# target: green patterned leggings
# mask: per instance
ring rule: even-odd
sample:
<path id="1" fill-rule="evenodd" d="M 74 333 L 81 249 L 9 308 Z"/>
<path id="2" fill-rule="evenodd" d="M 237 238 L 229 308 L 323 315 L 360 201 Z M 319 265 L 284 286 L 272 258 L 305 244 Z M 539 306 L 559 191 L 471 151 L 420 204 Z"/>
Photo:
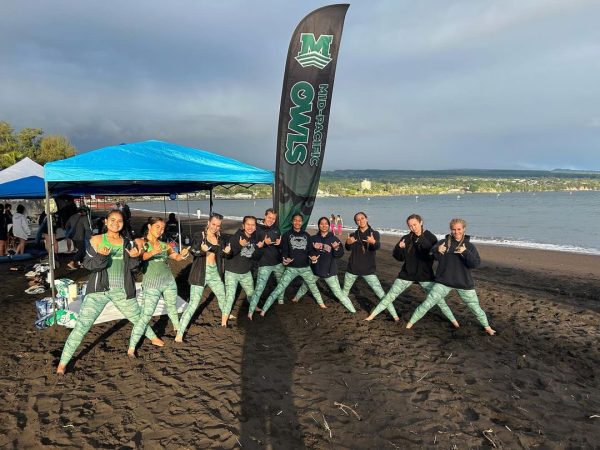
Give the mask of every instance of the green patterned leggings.
<path id="1" fill-rule="evenodd" d="M 330 289 L 334 295 L 340 302 L 343 306 L 347 308 L 351 313 L 357 313 L 351 301 L 348 296 L 344 294 L 340 285 L 338 277 L 334 275 L 326 278 L 322 278 Z M 304 296 L 308 290 L 308 287 L 306 283 L 303 282 L 295 296 L 298 300 Z M 315 282 L 321 278 L 315 275 L 314 274 Z"/>
<path id="2" fill-rule="evenodd" d="M 378 278 L 374 273 L 370 275 L 363 275 L 361 276 L 370 287 L 380 300 L 385 296 L 385 293 Z M 343 291 L 344 295 L 348 296 L 351 289 L 353 285 L 359 276 L 351 273 L 347 271 L 345 274 Z M 394 307 L 391 305 L 387 307 L 388 312 L 396 319 L 398 317 Z"/>
<path id="3" fill-rule="evenodd" d="M 177 336 L 182 337 L 193 315 L 197 309 L 200 303 L 204 289 L 206 285 L 211 289 L 217 299 L 218 304 L 221 311 L 223 310 L 226 296 L 225 293 L 225 288 L 217 269 L 216 265 L 211 264 L 207 264 L 205 278 L 205 286 L 193 285 L 190 288 L 190 300 L 188 305 L 181 317 Z"/>
<path id="4" fill-rule="evenodd" d="M 376 316 L 385 309 L 393 306 L 394 300 L 415 282 L 398 278 L 395 281 L 386 295 L 374 309 L 370 315 Z M 453 315 L 450 309 L 444 300 L 436 305 L 439 307 L 444 316 L 448 318 L 451 321 L 455 320 Z M 425 290 L 428 293 L 434 283 L 432 282 L 418 282 Z"/>
<path id="5" fill-rule="evenodd" d="M 234 273 L 235 272 L 225 271 L 225 284 L 226 300 L 224 306 L 222 309 L 222 315 L 228 315 L 230 314 L 236 299 L 237 286 L 240 284 L 246 295 L 249 302 L 254 293 L 254 282 L 250 271 L 242 274 Z"/>
<path id="6" fill-rule="evenodd" d="M 444 284 L 435 283 L 424 301 L 416 309 L 409 321 L 412 325 L 422 318 L 432 307 L 436 305 L 440 306 L 441 302 L 445 303 L 445 298 L 454 288 L 443 285 Z M 487 316 L 480 306 L 475 289 L 455 289 L 462 300 L 472 312 L 483 327 L 489 327 Z M 449 316 L 445 314 L 448 319 L 452 321 L 455 320 L 451 312 Z"/>
<path id="7" fill-rule="evenodd" d="M 258 268 L 258 270 L 255 290 L 250 302 L 249 313 L 251 314 L 255 311 L 259 301 L 263 293 L 271 273 L 274 273 L 277 283 L 280 282 L 284 272 L 284 268 L 283 264 L 278 264 L 273 266 L 263 266 Z M 279 303 L 283 303 L 284 298 L 284 294 L 283 290 L 278 299 Z"/>
<path id="8" fill-rule="evenodd" d="M 318 304 L 324 304 L 316 283 L 316 279 L 310 267 L 295 268 L 293 267 L 286 267 L 283 276 L 274 291 L 269 296 L 265 302 L 262 309 L 266 313 L 278 296 L 284 293 L 287 287 L 296 277 L 301 276 L 313 295 Z"/>
<path id="9" fill-rule="evenodd" d="M 127 299 L 125 290 L 121 288 L 107 291 L 87 294 L 82 302 L 76 325 L 69 335 L 65 344 L 60 360 L 60 364 L 66 365 L 71 359 L 73 355 L 85 336 L 102 312 L 107 303 L 112 301 L 115 306 L 123 315 L 128 320 L 134 324 L 138 321 L 141 311 L 136 299 Z M 147 327 L 145 335 L 150 340 L 157 338 L 151 327 Z"/>
<path id="10" fill-rule="evenodd" d="M 179 330 L 179 322 L 176 304 L 177 298 L 177 286 L 174 281 L 162 289 L 144 289 L 142 297 L 141 311 L 140 318 L 134 326 L 130 337 L 129 350 L 135 349 L 142 335 L 145 331 L 155 311 L 161 295 L 163 296 L 165 307 L 167 310 L 167 314 L 170 319 L 175 330 Z"/>

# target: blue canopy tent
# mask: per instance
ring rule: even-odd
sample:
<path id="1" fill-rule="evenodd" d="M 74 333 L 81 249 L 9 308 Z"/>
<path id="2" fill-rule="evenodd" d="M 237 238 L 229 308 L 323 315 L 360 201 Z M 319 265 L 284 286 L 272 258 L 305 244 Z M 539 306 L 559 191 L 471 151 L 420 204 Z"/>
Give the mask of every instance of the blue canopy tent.
<path id="1" fill-rule="evenodd" d="M 274 184 L 274 173 L 226 157 L 205 151 L 154 140 L 111 146 L 88 152 L 63 160 L 51 162 L 45 165 L 45 178 L 49 193 L 77 195 L 89 194 L 106 195 L 129 195 L 144 194 L 165 195 L 203 190 L 209 190 L 218 185 L 232 185 Z"/>
<path id="2" fill-rule="evenodd" d="M 0 172 L 0 199 L 41 199 L 45 197 L 44 176 L 44 168 L 37 163 L 26 157 L 15 164 L 5 169 Z"/>
<path id="3" fill-rule="evenodd" d="M 44 179 L 37 176 L 31 176 L 0 184 L 0 199 L 39 199 L 44 198 L 45 194 Z"/>
<path id="4" fill-rule="evenodd" d="M 262 169 L 219 155 L 206 151 L 154 140 L 140 142 L 111 146 L 92 151 L 59 161 L 50 162 L 45 165 L 46 203 L 48 209 L 50 195 L 59 195 L 63 194 L 76 196 L 91 195 L 166 195 L 208 190 L 211 194 L 210 204 L 212 209 L 212 190 L 215 186 L 226 185 L 237 185 L 250 186 L 256 184 L 274 184 L 273 172 Z M 54 256 L 51 251 L 51 286 L 54 279 Z M 53 237 L 53 232 L 50 226 L 49 234 Z"/>

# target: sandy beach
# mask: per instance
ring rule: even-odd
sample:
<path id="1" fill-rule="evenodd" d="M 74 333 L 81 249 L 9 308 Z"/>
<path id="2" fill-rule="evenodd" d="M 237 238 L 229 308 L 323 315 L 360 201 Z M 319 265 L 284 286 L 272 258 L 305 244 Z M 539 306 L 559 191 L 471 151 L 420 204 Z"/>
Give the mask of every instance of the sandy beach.
<path id="1" fill-rule="evenodd" d="M 498 336 L 487 336 L 454 292 L 447 299 L 462 327 L 456 331 L 434 309 L 410 331 L 403 326 L 425 294 L 414 285 L 394 302 L 402 321 L 397 324 L 382 312 L 372 323 L 363 321 L 377 300 L 363 280 L 358 280 L 350 296 L 358 311 L 354 316 L 336 302 L 324 284 L 319 284 L 328 309 L 321 310 L 309 295 L 296 304 L 275 305 L 266 317 L 248 321 L 243 293 L 232 311 L 237 317 L 230 328 L 219 328 L 220 312 L 209 290 L 182 344 L 176 344 L 165 315 L 153 322 L 153 329 L 167 341 L 162 349 L 143 341 L 136 360 L 128 360 L 125 352 L 132 325 L 125 321 L 94 325 L 77 352 L 64 378 L 53 374 L 69 330 L 58 326 L 38 332 L 33 326 L 35 297 L 22 292 L 28 287 L 22 271 L 12 272 L 8 267 L 25 267 L 26 263 L 0 265 L 3 293 L 0 304 L 4 335 L 0 347 L 0 448 L 222 448 L 267 449 L 544 448 L 597 448 L 600 441 L 600 382 L 599 378 L 600 256 L 596 256 L 478 245 L 484 265 L 473 272 L 478 295 Z M 400 269 L 390 252 L 397 238 L 385 236 L 378 257 L 379 278 L 387 291 Z M 187 299 L 189 260 L 172 265 L 182 297 Z M 85 270 L 68 273 L 62 267 L 57 274 L 79 280 L 88 277 Z M 341 281 L 347 257 L 341 261 Z M 231 232 L 236 226 L 228 223 L 226 231 Z M 286 299 L 295 292 L 289 287 Z"/>

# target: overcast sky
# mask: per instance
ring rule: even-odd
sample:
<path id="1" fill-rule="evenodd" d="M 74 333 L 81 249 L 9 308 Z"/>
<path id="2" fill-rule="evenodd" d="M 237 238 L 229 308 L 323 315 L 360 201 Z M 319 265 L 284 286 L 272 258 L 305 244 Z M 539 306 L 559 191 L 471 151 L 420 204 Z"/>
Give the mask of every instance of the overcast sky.
<path id="1" fill-rule="evenodd" d="M 563 168 L 600 170 L 600 2 L 596 0 L 361 0 L 352 3 L 347 13 L 338 62 L 324 165 L 327 170 L 351 168 L 422 169 L 480 168 L 539 169 Z M 327 3 L 310 0 L 209 0 L 45 1 L 3 0 L 0 18 L 0 118 L 17 128 L 41 127 L 47 134 L 65 134 L 80 152 L 124 142 L 157 139 L 216 152 L 269 169 L 274 169 L 277 125 L 285 60 L 292 31 L 304 16 Z"/>

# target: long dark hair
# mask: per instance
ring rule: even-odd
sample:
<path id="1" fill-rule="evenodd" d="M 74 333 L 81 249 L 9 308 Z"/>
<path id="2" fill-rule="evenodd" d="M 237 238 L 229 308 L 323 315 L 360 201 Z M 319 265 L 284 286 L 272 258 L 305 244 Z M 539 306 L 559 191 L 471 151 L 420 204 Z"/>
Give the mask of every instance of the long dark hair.
<path id="1" fill-rule="evenodd" d="M 355 214 L 353 217 L 354 222 L 357 224 L 357 216 L 360 215 L 364 215 L 368 222 L 368 217 L 365 212 L 360 211 L 356 213 Z"/>

